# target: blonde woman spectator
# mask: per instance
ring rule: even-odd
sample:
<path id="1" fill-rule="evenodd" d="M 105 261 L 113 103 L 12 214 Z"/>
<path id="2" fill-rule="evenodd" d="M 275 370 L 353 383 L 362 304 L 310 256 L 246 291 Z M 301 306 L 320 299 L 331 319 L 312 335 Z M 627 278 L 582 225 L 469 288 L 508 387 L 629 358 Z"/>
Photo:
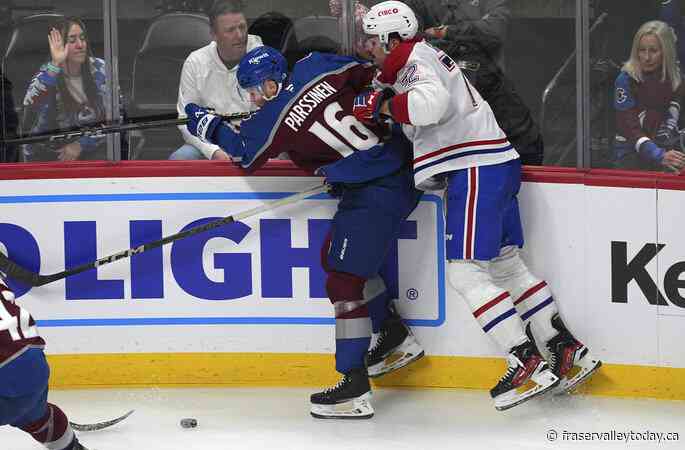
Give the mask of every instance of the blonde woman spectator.
<path id="1" fill-rule="evenodd" d="M 614 162 L 616 168 L 647 170 L 663 170 L 679 173 L 685 166 L 685 155 L 670 142 L 675 135 L 678 125 L 683 93 L 682 78 L 676 56 L 676 37 L 672 28 L 662 21 L 651 21 L 641 25 L 634 38 L 630 58 L 625 64 L 615 82 L 615 94 L 614 107 L 616 111 L 616 122 L 617 132 L 614 145 Z"/>

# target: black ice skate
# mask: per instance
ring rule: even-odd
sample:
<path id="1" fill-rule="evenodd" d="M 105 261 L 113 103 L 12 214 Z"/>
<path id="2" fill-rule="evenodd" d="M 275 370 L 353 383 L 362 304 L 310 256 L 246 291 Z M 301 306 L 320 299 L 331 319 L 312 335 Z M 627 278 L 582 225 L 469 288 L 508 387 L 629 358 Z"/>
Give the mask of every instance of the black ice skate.
<path id="1" fill-rule="evenodd" d="M 511 349 L 507 358 L 508 366 L 507 371 L 496 386 L 490 390 L 491 395 L 494 400 L 496 409 L 502 411 L 518 405 L 550 390 L 559 384 L 559 379 L 549 368 L 547 363 L 538 351 L 531 333 L 530 334 L 530 324 L 526 327 L 527 341 Z"/>
<path id="2" fill-rule="evenodd" d="M 321 419 L 363 419 L 372 418 L 374 411 L 370 403 L 371 391 L 366 369 L 352 369 L 351 371 L 343 375 L 342 379 L 334 386 L 318 393 L 312 394 L 310 398 L 311 409 L 310 412 L 313 417 Z"/>
<path id="3" fill-rule="evenodd" d="M 81 444 L 78 440 L 75 440 L 75 441 L 72 447 L 71 446 L 71 450 L 89 450 Z"/>
<path id="4" fill-rule="evenodd" d="M 401 368 L 419 359 L 424 356 L 424 351 L 417 341 L 410 329 L 404 324 L 400 316 L 396 314 L 393 309 L 393 314 L 383 322 L 378 338 L 375 343 L 366 355 L 366 363 L 369 377 L 373 378 L 378 377 Z"/>
<path id="5" fill-rule="evenodd" d="M 590 377 L 601 365 L 601 361 L 591 355 L 587 347 L 579 341 L 568 331 L 558 313 L 551 318 L 552 326 L 558 331 L 557 335 L 548 341 L 547 346 L 551 354 L 550 359 L 551 371 L 561 380 L 557 389 L 557 393 L 569 393 Z"/>

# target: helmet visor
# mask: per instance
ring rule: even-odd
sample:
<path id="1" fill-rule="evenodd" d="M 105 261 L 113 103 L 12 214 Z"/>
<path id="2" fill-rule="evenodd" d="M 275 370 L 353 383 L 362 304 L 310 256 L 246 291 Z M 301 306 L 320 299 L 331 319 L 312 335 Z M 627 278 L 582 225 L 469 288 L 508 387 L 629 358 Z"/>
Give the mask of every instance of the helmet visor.
<path id="1" fill-rule="evenodd" d="M 265 98 L 263 83 L 258 85 L 244 88 L 239 85 L 237 87 L 238 93 L 242 101 L 250 104 L 254 104 L 260 106 L 266 98 Z"/>

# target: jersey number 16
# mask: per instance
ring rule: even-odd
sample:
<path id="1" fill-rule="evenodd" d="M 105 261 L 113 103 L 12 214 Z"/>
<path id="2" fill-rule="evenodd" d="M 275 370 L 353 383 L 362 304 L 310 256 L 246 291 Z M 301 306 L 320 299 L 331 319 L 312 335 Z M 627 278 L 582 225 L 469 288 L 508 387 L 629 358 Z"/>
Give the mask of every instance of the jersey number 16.
<path id="1" fill-rule="evenodd" d="M 352 115 L 345 115 L 340 119 L 337 118 L 338 113 L 343 111 L 342 106 L 337 102 L 333 102 L 326 107 L 324 111 L 324 117 L 325 125 L 316 120 L 308 130 L 320 139 L 330 147 L 340 153 L 344 158 L 356 151 L 368 150 L 379 143 L 379 138 Z M 332 130 L 336 131 L 342 139 L 335 135 Z"/>

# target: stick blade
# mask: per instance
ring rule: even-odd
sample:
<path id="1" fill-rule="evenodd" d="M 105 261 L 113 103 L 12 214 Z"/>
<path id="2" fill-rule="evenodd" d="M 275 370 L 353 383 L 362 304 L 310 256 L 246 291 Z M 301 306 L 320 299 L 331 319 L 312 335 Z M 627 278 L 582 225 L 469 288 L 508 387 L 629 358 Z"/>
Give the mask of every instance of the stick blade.
<path id="1" fill-rule="evenodd" d="M 81 424 L 70 422 L 71 427 L 75 430 L 85 432 L 102 430 L 102 429 L 110 427 L 124 420 L 130 416 L 135 410 L 130 410 L 125 414 L 117 418 L 111 420 L 89 424 Z"/>

